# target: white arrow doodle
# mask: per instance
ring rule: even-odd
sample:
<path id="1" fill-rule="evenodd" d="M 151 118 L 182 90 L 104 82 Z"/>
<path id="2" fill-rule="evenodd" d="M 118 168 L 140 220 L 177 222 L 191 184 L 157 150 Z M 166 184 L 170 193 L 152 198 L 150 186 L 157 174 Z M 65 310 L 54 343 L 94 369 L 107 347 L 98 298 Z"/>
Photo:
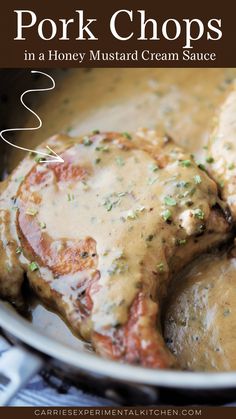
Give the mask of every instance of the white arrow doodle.
<path id="1" fill-rule="evenodd" d="M 57 162 L 64 163 L 64 160 L 54 151 L 47 145 L 46 147 L 50 152 L 50 154 L 41 151 L 33 150 L 26 148 L 18 146 L 12 143 L 5 138 L 4 138 L 3 134 L 9 132 L 24 131 L 39 130 L 42 126 L 42 122 L 40 117 L 31 109 L 25 104 L 23 99 L 26 94 L 34 92 L 40 92 L 52 90 L 55 88 L 55 82 L 53 78 L 48 74 L 40 71 L 36 71 L 32 70 L 31 73 L 36 74 L 41 74 L 49 78 L 52 82 L 52 86 L 47 88 L 35 89 L 27 90 L 21 95 L 20 100 L 23 106 L 36 117 L 39 123 L 38 126 L 29 128 L 30 127 L 21 128 L 17 128 L 5 129 L 0 132 L 0 136 L 7 144 L 11 146 L 27 152 L 34 153 L 43 157 L 39 162 L 42 163 L 48 163 Z"/>

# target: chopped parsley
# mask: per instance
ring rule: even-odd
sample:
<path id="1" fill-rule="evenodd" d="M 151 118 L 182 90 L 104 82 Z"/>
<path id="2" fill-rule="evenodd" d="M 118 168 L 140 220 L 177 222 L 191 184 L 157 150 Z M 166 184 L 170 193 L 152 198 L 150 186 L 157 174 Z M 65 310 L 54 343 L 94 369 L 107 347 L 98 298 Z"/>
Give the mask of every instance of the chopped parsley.
<path id="1" fill-rule="evenodd" d="M 160 273 L 164 272 L 164 263 L 162 262 L 160 263 L 156 266 L 156 267 L 159 273 L 160 271 Z"/>
<path id="2" fill-rule="evenodd" d="M 92 145 L 92 142 L 90 138 L 86 136 L 86 137 L 83 138 L 83 143 L 85 146 L 89 146 Z"/>
<path id="3" fill-rule="evenodd" d="M 203 210 L 202 210 L 199 208 L 197 209 L 192 210 L 192 214 L 197 218 L 201 220 L 203 220 L 205 215 Z"/>
<path id="4" fill-rule="evenodd" d="M 233 170 L 235 167 L 234 163 L 231 163 L 228 167 L 229 170 Z"/>
<path id="5" fill-rule="evenodd" d="M 148 183 L 147 181 L 148 185 L 152 185 L 159 179 L 157 178 L 148 178 Z"/>
<path id="6" fill-rule="evenodd" d="M 38 264 L 35 262 L 31 262 L 29 265 L 29 270 L 30 268 L 31 272 L 33 272 L 39 269 Z"/>
<path id="7" fill-rule="evenodd" d="M 117 156 L 115 160 L 117 164 L 117 165 L 121 167 L 125 165 L 125 161 L 123 157 L 119 156 L 118 157 Z"/>
<path id="8" fill-rule="evenodd" d="M 227 307 L 227 309 L 225 309 L 223 313 L 224 317 L 226 317 L 230 315 L 230 311 Z"/>
<path id="9" fill-rule="evenodd" d="M 132 136 L 127 132 L 123 132 L 122 135 L 129 140 L 132 140 Z"/>
<path id="10" fill-rule="evenodd" d="M 101 158 L 96 158 L 94 162 L 96 163 L 94 164 L 99 164 L 101 162 Z"/>
<path id="11" fill-rule="evenodd" d="M 109 148 L 108 145 L 103 145 L 105 146 L 97 146 L 95 149 L 96 151 L 109 152 Z"/>
<path id="12" fill-rule="evenodd" d="M 80 255 L 82 259 L 85 259 L 89 257 L 89 253 L 85 251 L 83 251 Z"/>
<path id="13" fill-rule="evenodd" d="M 36 156 L 34 159 L 34 160 L 36 163 L 40 163 L 46 160 L 44 159 L 46 158 L 41 157 L 43 156 L 37 155 Z"/>
<path id="14" fill-rule="evenodd" d="M 154 236 L 155 235 L 151 234 L 147 236 L 146 239 L 147 242 L 151 242 L 153 240 Z"/>
<path id="15" fill-rule="evenodd" d="M 198 168 L 202 170 L 202 171 L 206 171 L 206 168 L 204 164 L 200 163 L 198 164 Z"/>
<path id="16" fill-rule="evenodd" d="M 24 176 L 20 176 L 14 180 L 16 181 L 14 182 L 17 182 L 22 183 L 20 182 L 24 181 Z"/>
<path id="17" fill-rule="evenodd" d="M 196 175 L 195 177 L 194 175 L 194 180 L 195 184 L 201 184 L 202 180 L 200 175 Z"/>
<path id="18" fill-rule="evenodd" d="M 165 198 L 164 196 L 164 201 L 166 205 L 171 206 L 175 206 L 177 203 L 175 199 L 170 196 L 166 196 Z"/>
<path id="19" fill-rule="evenodd" d="M 184 181 L 178 181 L 176 184 L 177 187 L 181 187 L 188 188 L 186 187 L 190 186 L 190 182 Z"/>
<path id="20" fill-rule="evenodd" d="M 181 166 L 186 167 L 190 167 L 191 165 L 191 160 L 187 160 L 189 159 L 181 161 Z"/>
<path id="21" fill-rule="evenodd" d="M 68 192 L 67 197 L 68 202 L 70 202 L 74 200 L 75 198 L 74 194 L 69 193 Z"/>
<path id="22" fill-rule="evenodd" d="M 129 211 L 126 217 L 127 220 L 133 220 L 137 219 L 138 214 L 137 211 L 131 210 L 133 211 Z"/>
<path id="23" fill-rule="evenodd" d="M 33 208 L 29 208 L 26 210 L 26 214 L 31 216 L 35 216 L 38 212 L 38 210 Z"/>
<path id="24" fill-rule="evenodd" d="M 98 134 L 100 134 L 100 130 L 96 129 L 91 132 L 95 135 Z"/>
<path id="25" fill-rule="evenodd" d="M 106 200 L 108 201 L 105 201 L 103 205 L 104 205 L 104 206 L 108 212 L 112 210 L 113 206 L 113 204 L 110 200 Z"/>
<path id="26" fill-rule="evenodd" d="M 150 171 L 155 172 L 159 170 L 159 168 L 157 164 L 152 163 L 152 165 L 151 163 L 148 167 Z"/>
<path id="27" fill-rule="evenodd" d="M 21 247 L 17 247 L 16 252 L 16 254 L 21 254 L 22 252 L 22 248 Z"/>
<path id="28" fill-rule="evenodd" d="M 145 207 L 144 206 L 137 208 L 138 209 L 128 211 L 128 212 L 125 217 L 126 220 L 136 220 L 138 218 L 139 214 L 143 212 L 145 209 Z"/>
<path id="29" fill-rule="evenodd" d="M 176 241 L 177 245 L 181 246 L 186 244 L 187 240 L 185 239 L 177 239 Z"/>
<path id="30" fill-rule="evenodd" d="M 170 210 L 168 209 L 167 209 L 161 213 L 162 217 L 164 221 L 168 221 L 171 220 L 172 216 L 172 214 Z"/>
<path id="31" fill-rule="evenodd" d="M 211 156 L 209 156 L 206 158 L 206 162 L 210 164 L 214 162 L 214 158 Z"/>
<path id="32" fill-rule="evenodd" d="M 46 229 L 46 223 L 44 222 L 40 222 L 40 228 L 42 229 Z"/>
<path id="33" fill-rule="evenodd" d="M 128 271 L 129 268 L 127 263 L 124 257 L 121 256 L 121 257 L 114 260 L 111 266 L 108 270 L 109 275 L 120 274 L 121 274 Z"/>

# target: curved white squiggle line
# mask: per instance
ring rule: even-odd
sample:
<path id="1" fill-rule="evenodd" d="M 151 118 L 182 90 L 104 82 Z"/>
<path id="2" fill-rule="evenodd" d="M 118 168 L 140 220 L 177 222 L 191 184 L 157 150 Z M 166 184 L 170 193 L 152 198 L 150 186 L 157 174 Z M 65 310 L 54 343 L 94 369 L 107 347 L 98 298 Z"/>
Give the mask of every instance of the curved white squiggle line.
<path id="1" fill-rule="evenodd" d="M 35 153 L 38 155 L 42 155 L 42 156 L 50 158 L 49 160 L 43 159 L 40 163 L 59 162 L 63 163 L 64 161 L 60 156 L 47 145 L 46 147 L 54 156 L 50 154 L 39 151 L 33 150 L 26 148 L 18 146 L 12 143 L 5 138 L 4 139 L 3 133 L 9 132 L 22 131 L 28 131 L 37 130 L 41 128 L 42 126 L 42 121 L 40 117 L 30 108 L 26 105 L 23 99 L 26 94 L 34 92 L 40 92 L 52 90 L 55 88 L 55 82 L 54 80 L 49 74 L 39 71 L 32 70 L 31 73 L 35 74 L 36 73 L 41 74 L 49 78 L 52 82 L 52 86 L 51 86 L 47 88 L 31 89 L 26 91 L 21 95 L 20 100 L 23 106 L 38 119 L 38 126 L 34 127 L 16 128 L 6 129 L 1 131 L 0 133 L 0 137 L 9 145 L 24 151 L 28 152 Z"/>

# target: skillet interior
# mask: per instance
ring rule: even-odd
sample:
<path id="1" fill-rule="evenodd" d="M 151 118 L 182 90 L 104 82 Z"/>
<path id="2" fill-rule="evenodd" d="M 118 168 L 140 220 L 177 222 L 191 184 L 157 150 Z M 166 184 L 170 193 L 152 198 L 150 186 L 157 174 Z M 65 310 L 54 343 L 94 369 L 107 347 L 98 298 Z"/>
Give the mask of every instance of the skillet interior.
<path id="1" fill-rule="evenodd" d="M 66 92 L 62 91 L 61 80 L 68 79 L 71 85 L 75 76 L 73 72 L 56 72 L 61 99 L 55 102 L 56 97 L 52 96 L 49 100 L 47 94 L 36 98 L 36 105 L 40 107 L 42 102 L 42 118 L 52 109 L 50 117 L 51 124 L 48 118 L 42 131 L 31 138 L 31 146 L 40 142 L 42 138 L 64 129 L 72 135 L 96 128 L 102 128 L 105 123 L 110 120 L 108 115 L 113 115 L 113 128 L 131 130 L 137 126 L 136 107 L 138 108 L 140 125 L 155 126 L 154 122 L 158 116 L 163 115 L 166 121 L 165 127 L 159 126 L 159 130 L 167 129 L 175 137 L 177 142 L 192 150 L 191 142 L 186 131 L 183 135 L 181 120 L 178 120 L 182 111 L 190 105 L 188 94 L 183 98 L 179 97 L 178 88 L 176 92 L 174 80 L 179 77 L 179 81 L 183 83 L 186 76 L 190 84 L 195 82 L 195 108 L 192 106 L 192 121 L 184 120 L 182 124 L 191 123 L 194 127 L 191 140 L 196 145 L 196 149 L 200 150 L 210 128 L 210 120 L 216 106 L 222 98 L 227 87 L 226 79 L 232 79 L 234 70 L 211 70 L 218 88 L 213 97 L 209 96 L 207 103 L 204 83 L 205 73 L 193 71 L 181 76 L 179 70 L 171 69 L 168 88 L 168 77 L 164 83 L 169 95 L 169 100 L 173 105 L 170 110 L 164 101 L 160 107 L 162 114 L 151 113 L 145 121 L 145 109 L 155 109 L 159 106 L 155 98 L 164 98 L 163 85 L 159 84 L 158 73 L 147 74 L 138 82 L 139 77 L 135 78 L 131 86 L 123 84 L 123 93 L 119 94 L 119 83 L 123 80 L 119 79 L 118 73 L 114 74 L 112 79 L 107 78 L 108 73 L 97 70 L 98 74 L 93 81 L 92 73 L 81 72 L 80 81 L 87 89 L 90 83 L 90 94 L 86 103 L 76 102 L 72 94 L 72 104 L 64 112 L 66 119 L 59 120 L 51 103 L 57 103 L 62 113 L 67 101 Z M 49 354 L 63 361 L 68 362 L 79 368 L 87 368 L 91 371 L 106 373 L 118 379 L 165 386 L 197 388 L 222 388 L 235 386 L 236 380 L 236 373 L 222 373 L 218 374 L 163 371 L 157 373 L 149 370 L 136 367 L 122 366 L 102 360 L 95 355 L 88 354 L 89 348 L 71 334 L 61 320 L 36 303 L 37 308 L 33 310 L 33 327 L 23 320 L 6 305 L 1 305 L 2 310 L 1 325 L 16 335 L 27 343 L 44 352 L 46 347 Z M 8 90 L 11 99 L 3 98 L 2 105 L 5 109 L 10 109 L 8 115 L 10 115 L 9 126 L 30 123 L 27 119 L 27 115 L 23 114 L 17 106 L 12 107 L 13 100 L 12 93 L 16 94 L 13 82 L 12 89 Z M 10 154 L 6 166 L 9 172 L 24 155 L 7 149 Z M 199 120 L 196 104 L 200 100 L 208 113 L 204 115 L 206 129 L 202 132 L 198 131 L 204 122 Z M 149 100 L 147 95 L 142 97 L 133 95 L 139 84 L 144 82 L 148 84 Z M 20 74 L 21 84 L 17 75 L 16 85 L 22 90 L 31 80 L 27 71 Z M 100 80 L 100 90 L 94 93 L 93 89 L 97 76 Z M 23 145 L 27 146 L 30 137 L 16 139 Z M 126 100 L 126 106 L 129 106 L 130 112 L 125 118 L 126 110 L 122 103 L 122 98 Z M 63 334 L 58 333 L 58 326 L 66 335 L 66 342 L 59 337 Z M 38 88 L 38 82 L 43 84 L 44 80 L 35 80 Z M 95 106 L 100 106 L 99 110 L 96 115 Z M 67 125 L 68 121 L 74 121 L 73 125 Z M 128 99 L 129 93 L 133 94 L 132 99 Z M 211 80 L 210 73 L 206 79 Z M 103 101 L 107 101 L 108 105 L 106 107 Z M 11 70 L 8 75 L 15 74 Z M 141 74 L 144 70 L 137 69 Z M 41 334 L 40 339 L 35 337 Z M 75 119 L 78 112 L 79 118 Z M 125 72 L 122 76 L 125 80 Z"/>

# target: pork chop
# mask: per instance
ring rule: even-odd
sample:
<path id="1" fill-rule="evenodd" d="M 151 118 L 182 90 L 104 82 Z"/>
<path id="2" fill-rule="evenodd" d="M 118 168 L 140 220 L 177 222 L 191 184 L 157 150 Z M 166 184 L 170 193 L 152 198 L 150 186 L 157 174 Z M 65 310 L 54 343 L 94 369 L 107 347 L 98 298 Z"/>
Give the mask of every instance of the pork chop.
<path id="1" fill-rule="evenodd" d="M 0 203 L 1 230 L 0 283 L 1 296 L 17 304 L 21 301 L 21 288 L 25 272 L 31 286 L 43 301 L 62 315 L 76 333 L 92 343 L 95 350 L 104 357 L 155 368 L 167 368 L 175 365 L 175 359 L 165 345 L 162 335 L 160 321 L 161 303 L 166 294 L 169 283 L 174 274 L 196 256 L 225 240 L 229 236 L 230 224 L 226 217 L 227 209 L 219 198 L 216 183 L 196 165 L 192 157 L 177 146 L 167 137 L 159 137 L 154 131 L 142 130 L 131 137 L 128 133 L 94 133 L 85 137 L 73 139 L 66 136 L 56 136 L 47 143 L 64 159 L 64 163 L 40 163 L 38 158 L 27 157 L 3 185 Z M 39 150 L 44 150 L 45 144 Z"/>

